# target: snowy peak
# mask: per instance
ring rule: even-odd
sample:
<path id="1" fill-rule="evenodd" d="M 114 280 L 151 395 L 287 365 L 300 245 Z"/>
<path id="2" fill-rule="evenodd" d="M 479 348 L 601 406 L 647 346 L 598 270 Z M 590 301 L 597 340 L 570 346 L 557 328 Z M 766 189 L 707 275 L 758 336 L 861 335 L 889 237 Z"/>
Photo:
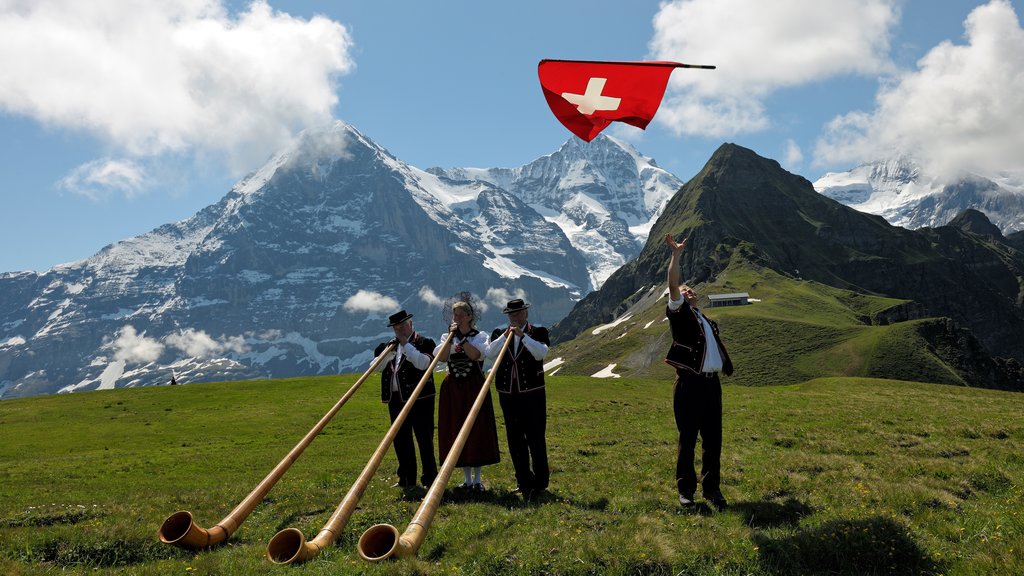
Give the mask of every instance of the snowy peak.
<path id="1" fill-rule="evenodd" d="M 858 210 L 882 216 L 892 224 L 908 228 L 933 227 L 947 224 L 965 209 L 976 209 L 983 213 L 1005 233 L 1024 229 L 1024 197 L 1013 185 L 1020 180 L 1012 175 L 999 175 L 993 179 L 971 174 L 965 174 L 950 180 L 928 174 L 911 157 L 899 156 L 892 159 L 863 164 L 847 172 L 826 174 L 814 183 L 814 188 L 820 193 Z M 1007 183 L 1004 187 L 996 182 Z"/>
<path id="2" fill-rule="evenodd" d="M 553 153 L 516 168 L 463 168 L 447 169 L 433 168 L 427 171 L 451 186 L 477 181 L 508 191 L 560 229 L 573 245 L 582 251 L 586 259 L 592 288 L 598 288 L 613 271 L 638 254 L 654 222 L 664 209 L 666 203 L 683 184 L 678 178 L 657 166 L 653 160 L 643 156 L 628 144 L 607 136 L 600 135 L 589 143 L 572 137 Z"/>
<path id="3" fill-rule="evenodd" d="M 637 253 L 651 223 L 682 183 L 629 146 L 606 137 L 589 144 L 571 141 L 555 152 L 519 168 L 423 170 L 404 163 L 350 125 L 340 122 L 303 132 L 258 169 L 241 180 L 220 200 L 189 218 L 113 244 L 84 260 L 58 266 L 44 273 L 0 274 L 0 398 L 164 383 L 175 373 L 179 383 L 269 376 L 278 377 L 363 370 L 376 343 L 391 337 L 385 319 L 397 306 L 416 311 L 416 329 L 431 336 L 444 330 L 443 303 L 451 295 L 467 289 L 478 297 L 478 325 L 488 329 L 505 321 L 499 310 L 509 298 L 524 297 L 532 303 L 531 318 L 549 326 L 569 312 L 574 303 Z"/>

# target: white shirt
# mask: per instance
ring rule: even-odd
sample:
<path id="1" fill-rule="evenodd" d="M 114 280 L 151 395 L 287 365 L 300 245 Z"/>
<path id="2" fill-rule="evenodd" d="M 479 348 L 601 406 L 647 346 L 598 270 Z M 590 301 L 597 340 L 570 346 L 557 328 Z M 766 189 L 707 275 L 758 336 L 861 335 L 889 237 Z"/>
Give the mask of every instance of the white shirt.
<path id="1" fill-rule="evenodd" d="M 546 356 L 548 352 L 548 346 L 536 340 L 524 333 L 524 337 L 521 339 L 517 336 L 513 335 L 513 341 L 509 346 L 513 351 L 513 355 L 516 346 L 520 344 L 519 340 L 522 340 L 521 344 L 525 347 L 536 360 L 543 360 Z M 505 340 L 505 333 L 489 344 L 484 354 L 488 357 L 492 357 L 496 356 L 504 344 Z"/>
<path id="2" fill-rule="evenodd" d="M 393 356 L 388 362 L 392 364 L 393 370 L 391 388 L 393 392 L 399 391 L 398 376 L 398 369 L 404 359 L 408 360 L 417 370 L 424 370 L 429 366 L 431 361 L 431 357 L 415 348 L 410 340 L 404 345 L 396 346 Z"/>
<path id="3" fill-rule="evenodd" d="M 460 344 L 464 341 L 468 341 L 471 345 L 482 352 L 486 351 L 488 344 L 489 335 L 480 330 L 475 337 L 462 338 L 457 335 L 452 345 Z M 450 333 L 446 332 L 441 337 L 440 342 L 434 350 L 434 354 L 436 357 L 444 346 L 448 338 Z"/>

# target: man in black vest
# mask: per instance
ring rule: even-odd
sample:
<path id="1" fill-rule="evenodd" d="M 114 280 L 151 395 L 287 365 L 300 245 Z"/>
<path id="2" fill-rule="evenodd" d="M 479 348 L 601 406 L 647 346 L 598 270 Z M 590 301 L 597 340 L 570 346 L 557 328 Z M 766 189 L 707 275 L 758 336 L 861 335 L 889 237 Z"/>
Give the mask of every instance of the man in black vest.
<path id="1" fill-rule="evenodd" d="M 504 417 L 509 451 L 515 471 L 519 491 L 527 500 L 539 494 L 548 487 L 549 475 L 545 436 L 546 424 L 546 401 L 543 364 L 550 343 L 547 329 L 528 323 L 528 304 L 521 299 L 515 299 L 508 302 L 503 311 L 508 317 L 512 340 L 502 360 L 495 378 L 500 404 Z M 505 328 L 493 330 L 487 352 L 487 356 L 497 356 L 505 342 Z"/>
<path id="2" fill-rule="evenodd" d="M 389 327 L 393 328 L 397 345 L 393 354 L 384 365 L 381 382 L 382 401 L 388 404 L 390 418 L 393 423 L 417 385 L 423 377 L 433 358 L 434 341 L 415 332 L 411 320 L 413 315 L 403 310 L 389 317 Z M 416 486 L 417 463 L 413 439 L 414 433 L 419 449 L 423 467 L 422 484 L 429 487 L 437 476 L 437 466 L 434 451 L 434 382 L 431 374 L 412 409 L 394 439 L 394 448 L 399 463 L 397 471 L 398 481 L 396 487 L 410 488 Z M 387 343 L 380 343 L 375 350 L 375 356 L 379 356 L 386 347 Z"/>
<path id="3" fill-rule="evenodd" d="M 674 415 L 679 434 L 676 473 L 676 480 L 680 503 L 685 507 L 693 506 L 697 482 L 694 466 L 694 452 L 698 435 L 702 438 L 702 458 L 701 485 L 703 498 L 718 510 L 726 507 L 727 502 L 720 490 L 720 466 L 722 443 L 722 390 L 718 372 L 730 375 L 733 371 L 733 365 L 719 335 L 717 324 L 704 316 L 696 306 L 699 298 L 690 287 L 680 284 L 679 258 L 687 243 L 687 238 L 677 244 L 671 234 L 666 234 L 665 241 L 671 252 L 668 270 L 669 299 L 666 311 L 673 341 L 665 361 L 676 369 L 677 376 L 673 396 Z"/>

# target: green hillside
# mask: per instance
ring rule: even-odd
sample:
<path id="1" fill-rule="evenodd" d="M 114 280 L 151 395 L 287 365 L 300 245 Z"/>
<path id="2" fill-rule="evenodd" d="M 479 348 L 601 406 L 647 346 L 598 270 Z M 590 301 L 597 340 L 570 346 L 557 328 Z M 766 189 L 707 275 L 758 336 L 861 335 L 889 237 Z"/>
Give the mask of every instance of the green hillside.
<path id="1" fill-rule="evenodd" d="M 669 252 L 662 241 L 666 233 L 690 239 L 680 259 L 681 279 L 708 292 L 748 291 L 762 302 L 749 311 L 721 311 L 722 323 L 740 322 L 726 337 L 741 354 L 758 353 L 745 346 L 752 340 L 763 356 L 747 356 L 746 371 L 737 380 L 749 384 L 799 382 L 811 376 L 849 374 L 957 383 L 986 388 L 1024 391 L 1024 354 L 1019 344 L 1024 338 L 1024 309 L 1021 304 L 1024 281 L 1024 256 L 1014 240 L 986 233 L 993 225 L 980 213 L 965 213 L 946 226 L 908 230 L 890 225 L 881 217 L 861 213 L 818 194 L 808 180 L 783 170 L 778 163 L 737 145 L 723 144 L 703 168 L 673 196 L 653 226 L 641 254 L 614 272 L 599 289 L 583 297 L 568 315 L 552 325 L 552 340 L 582 350 L 596 347 L 578 336 L 593 335 L 593 328 L 631 314 L 646 326 L 660 311 L 646 312 L 640 304 L 661 306 L 650 291 L 663 289 Z M 650 366 L 651 348 L 617 341 L 602 368 L 621 360 L 627 374 L 641 374 Z M 901 326 L 906 341 L 887 334 L 884 325 L 906 320 L 924 320 L 925 324 Z M 562 369 L 588 375 L 594 362 Z M 835 353 L 817 356 L 811 365 L 802 360 L 835 346 Z M 899 371 L 886 373 L 879 369 L 888 362 Z M 854 365 L 838 362 L 850 352 Z M 913 361 L 909 368 L 899 364 L 905 357 Z M 890 342 L 900 348 L 888 354 Z"/>
<path id="2" fill-rule="evenodd" d="M 940 350 L 927 338 L 938 321 L 933 319 L 888 323 L 887 313 L 905 303 L 901 300 L 860 294 L 810 281 L 796 280 L 736 258 L 714 282 L 697 286 L 701 294 L 747 292 L 754 301 L 750 305 L 704 309 L 718 323 L 737 369 L 729 383 L 758 386 L 799 383 L 814 378 L 840 376 L 896 378 L 915 381 L 965 385 L 964 379 L 952 364 L 959 360 L 957 350 Z M 584 330 L 577 338 L 553 348 L 549 358 L 561 358 L 557 374 L 592 375 L 614 363 L 614 373 L 628 377 L 672 378 L 674 371 L 661 361 L 670 344 L 665 317 L 665 283 L 651 287 L 619 315 L 628 319 L 606 330 L 597 325 Z"/>
<path id="3" fill-rule="evenodd" d="M 113 390 L 0 402 L 0 572 L 5 574 L 1024 574 L 1024 395 L 965 387 L 860 378 L 821 378 L 779 387 L 779 385 L 725 387 L 723 488 L 732 506 L 719 513 L 702 506 L 692 512 L 678 508 L 673 482 L 675 435 L 668 378 L 608 379 L 553 377 L 549 384 L 549 450 L 553 469 L 551 491 L 546 499 L 528 506 L 510 492 L 515 482 L 502 438 L 503 462 L 483 470 L 490 491 L 482 496 L 448 493 L 436 516 L 418 558 L 370 566 L 355 556 L 355 541 L 366 527 L 388 521 L 403 531 L 423 494 L 404 495 L 390 486 L 395 457 L 389 454 L 337 545 L 303 566 L 276 567 L 264 558 L 265 545 L 280 528 L 295 527 L 312 537 L 328 518 L 366 462 L 388 424 L 374 384 L 359 391 L 226 545 L 204 552 L 188 552 L 159 544 L 158 526 L 174 510 L 191 510 L 203 526 L 211 526 L 230 511 L 356 379 L 352 376 Z M 828 340 L 815 348 L 809 336 L 799 345 L 810 352 L 794 362 L 795 371 L 813 372 L 815 363 L 841 373 L 843 356 L 858 359 L 861 372 L 878 359 L 869 350 L 892 333 L 841 319 L 882 309 L 882 302 L 857 298 L 844 300 L 843 292 L 801 291 L 801 303 L 821 313 L 805 323 L 818 339 Z M 754 315 L 755 305 L 721 315 L 743 367 L 768 355 L 754 346 L 756 332 L 739 339 L 744 322 L 755 328 L 768 316 Z M 780 310 L 762 293 L 761 314 Z M 847 307 L 820 305 L 831 298 Z M 765 378 L 784 373 L 765 369 Z"/>

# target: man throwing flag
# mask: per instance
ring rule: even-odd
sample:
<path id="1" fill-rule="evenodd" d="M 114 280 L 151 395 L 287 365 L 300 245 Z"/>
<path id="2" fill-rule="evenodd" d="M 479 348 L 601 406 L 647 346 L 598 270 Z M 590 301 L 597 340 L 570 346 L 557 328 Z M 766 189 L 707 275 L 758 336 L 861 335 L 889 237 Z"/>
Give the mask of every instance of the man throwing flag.
<path id="1" fill-rule="evenodd" d="M 717 324 L 706 318 L 696 306 L 698 302 L 697 294 L 688 286 L 680 285 L 680 256 L 687 243 L 686 238 L 678 244 L 670 233 L 665 235 L 665 242 L 672 252 L 668 267 L 669 300 L 666 311 L 673 341 L 665 361 L 676 369 L 677 376 L 673 394 L 673 411 L 679 435 L 676 472 L 676 480 L 680 504 L 686 507 L 693 506 L 697 482 L 694 466 L 694 452 L 698 435 L 702 441 L 702 460 L 701 479 L 702 495 L 709 504 L 720 510 L 728 504 L 720 489 L 722 436 L 722 390 L 718 372 L 731 376 L 733 365 L 719 335 Z"/>

